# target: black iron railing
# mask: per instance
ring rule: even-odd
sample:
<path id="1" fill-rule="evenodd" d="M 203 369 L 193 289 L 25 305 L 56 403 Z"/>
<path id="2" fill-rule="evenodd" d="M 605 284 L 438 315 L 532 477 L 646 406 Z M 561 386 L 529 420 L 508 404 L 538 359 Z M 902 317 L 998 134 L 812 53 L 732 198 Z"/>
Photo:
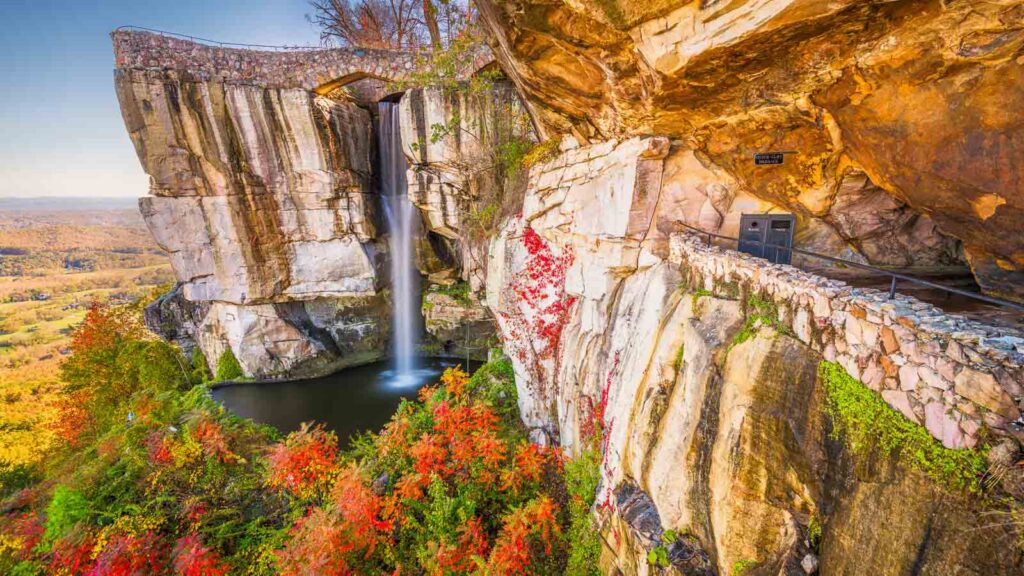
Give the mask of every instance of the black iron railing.
<path id="1" fill-rule="evenodd" d="M 297 46 L 251 44 L 224 42 L 173 32 L 131 25 L 124 26 L 120 26 L 114 31 L 137 31 L 146 32 L 163 36 L 187 40 L 198 43 L 216 47 L 229 48 L 235 48 L 259 50 L 274 51 L 312 51 L 327 50 L 331 48 L 320 46 Z"/>
<path id="2" fill-rule="evenodd" d="M 904 281 L 958 295 L 990 304 L 1012 309 L 1019 312 L 1024 312 L 1024 305 L 1011 302 L 973 292 L 939 284 L 897 272 L 869 265 L 817 253 L 789 246 L 779 245 L 757 240 L 743 239 L 742 243 L 749 243 L 776 249 L 783 253 L 791 252 L 881 274 L 891 277 L 889 293 L 889 299 L 895 298 L 898 281 Z M 682 226 L 708 238 L 707 243 L 711 245 L 711 239 L 716 238 L 736 242 L 738 250 L 740 238 L 717 234 L 677 221 Z"/>

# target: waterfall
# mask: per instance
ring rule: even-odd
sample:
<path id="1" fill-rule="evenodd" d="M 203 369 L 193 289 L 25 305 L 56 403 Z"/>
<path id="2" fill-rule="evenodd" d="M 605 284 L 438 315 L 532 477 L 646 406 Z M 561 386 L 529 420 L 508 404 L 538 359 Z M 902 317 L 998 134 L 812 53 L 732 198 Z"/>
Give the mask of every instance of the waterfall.
<path id="1" fill-rule="evenodd" d="M 393 308 L 392 315 L 392 348 L 397 382 L 412 382 L 417 365 L 416 348 L 421 324 L 419 273 L 415 265 L 414 235 L 418 213 L 408 198 L 406 176 L 407 165 L 402 149 L 398 103 L 379 102 L 379 123 L 380 179 L 389 239 Z"/>

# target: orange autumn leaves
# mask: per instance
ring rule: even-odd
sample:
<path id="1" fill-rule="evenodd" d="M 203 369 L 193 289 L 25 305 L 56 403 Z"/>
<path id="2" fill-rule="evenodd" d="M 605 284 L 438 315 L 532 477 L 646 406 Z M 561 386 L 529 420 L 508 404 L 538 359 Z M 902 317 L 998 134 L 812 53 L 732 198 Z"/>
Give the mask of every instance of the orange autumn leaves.
<path id="1" fill-rule="evenodd" d="M 336 435 L 326 431 L 320 426 L 312 427 L 308 424 L 303 424 L 299 431 L 289 435 L 286 440 L 271 447 L 268 454 L 269 472 L 267 483 L 273 488 L 285 490 L 300 498 L 309 498 L 323 491 L 332 477 L 337 471 L 338 443 Z"/>
<path id="2" fill-rule="evenodd" d="M 337 438 L 317 427 L 304 427 L 270 450 L 268 484 L 311 503 L 307 513 L 294 524 L 287 545 L 278 554 L 278 567 L 285 575 L 412 574 L 536 574 L 538 560 L 551 554 L 553 545 L 561 545 L 561 508 L 545 491 L 552 479 L 560 478 L 562 463 L 561 451 L 529 444 L 521 435 L 503 428 L 493 407 L 475 397 L 468 375 L 458 368 L 445 371 L 439 386 L 426 388 L 420 392 L 420 403 L 406 403 L 374 441 L 371 458 L 337 459 Z"/>

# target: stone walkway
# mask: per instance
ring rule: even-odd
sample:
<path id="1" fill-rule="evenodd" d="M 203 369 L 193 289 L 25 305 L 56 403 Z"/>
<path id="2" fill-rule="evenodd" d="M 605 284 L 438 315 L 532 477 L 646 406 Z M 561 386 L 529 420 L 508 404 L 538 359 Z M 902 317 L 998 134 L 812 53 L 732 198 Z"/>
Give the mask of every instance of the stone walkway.
<path id="1" fill-rule="evenodd" d="M 278 51 L 215 46 L 183 38 L 146 31 L 123 29 L 111 33 L 118 69 L 143 69 L 172 70 L 193 75 L 199 80 L 218 80 L 229 83 L 241 83 L 273 88 L 300 88 L 324 94 L 340 86 L 365 78 L 372 78 L 391 82 L 403 80 L 413 73 L 423 70 L 426 60 L 422 55 L 404 51 L 356 48 L 295 49 Z M 494 60 L 488 47 L 481 45 L 474 50 L 471 58 L 467 59 L 465 72 L 468 76 Z"/>

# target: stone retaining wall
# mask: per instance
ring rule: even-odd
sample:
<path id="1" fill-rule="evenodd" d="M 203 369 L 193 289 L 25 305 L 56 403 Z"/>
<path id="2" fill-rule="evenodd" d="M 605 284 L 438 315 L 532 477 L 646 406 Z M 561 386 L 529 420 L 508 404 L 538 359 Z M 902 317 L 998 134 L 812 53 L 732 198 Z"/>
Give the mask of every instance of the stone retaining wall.
<path id="1" fill-rule="evenodd" d="M 201 80 L 218 80 L 231 83 L 245 83 L 274 88 L 301 88 L 323 92 L 334 86 L 367 77 L 390 81 L 399 81 L 418 69 L 417 54 L 403 51 L 355 48 L 301 49 L 277 51 L 213 46 L 190 40 L 150 32 L 119 30 L 111 33 L 117 68 L 175 70 L 194 74 Z M 467 64 L 467 73 L 472 73 L 493 60 L 489 48 L 481 45 Z"/>
<path id="2" fill-rule="evenodd" d="M 705 244 L 698 236 L 680 233 L 671 237 L 671 261 L 681 265 L 683 272 L 712 292 L 739 288 L 742 295 L 759 294 L 778 306 L 779 322 L 828 360 L 837 362 L 909 419 L 923 425 L 948 448 L 975 447 L 983 427 L 999 435 L 1023 436 L 1021 410 L 1024 393 L 1024 340 L 1021 334 L 988 326 L 943 311 L 931 305 L 901 294 L 890 300 L 887 293 L 876 290 L 854 288 L 844 283 L 807 273 L 791 266 L 772 264 L 763 259 Z"/>

